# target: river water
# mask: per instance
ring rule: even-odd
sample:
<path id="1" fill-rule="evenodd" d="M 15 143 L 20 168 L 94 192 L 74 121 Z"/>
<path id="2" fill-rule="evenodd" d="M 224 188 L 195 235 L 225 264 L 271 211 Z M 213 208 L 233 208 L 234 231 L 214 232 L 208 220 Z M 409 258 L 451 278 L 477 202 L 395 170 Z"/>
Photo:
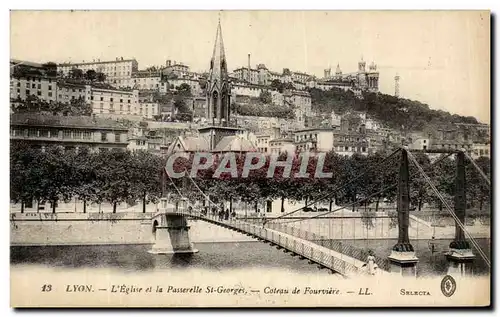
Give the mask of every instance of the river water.
<path id="1" fill-rule="evenodd" d="M 109 269 L 125 273 L 136 272 L 151 272 L 169 270 L 179 270 L 188 274 L 192 270 L 203 270 L 208 274 L 212 271 L 219 273 L 235 270 L 250 269 L 254 272 L 265 272 L 269 270 L 280 270 L 284 272 L 303 274 L 301 273 L 328 275 L 329 270 L 319 270 L 316 265 L 308 264 L 308 261 L 293 257 L 265 243 L 259 242 L 226 242 L 222 243 L 199 243 L 195 246 L 200 252 L 190 256 L 182 255 L 156 255 L 146 252 L 151 249 L 151 245 L 62 246 L 11 247 L 11 270 L 28 266 L 32 268 L 73 269 Z M 417 273 L 419 276 L 438 275 L 446 274 L 447 263 L 443 253 L 449 244 L 450 240 L 437 240 L 436 253 L 432 254 L 429 249 L 427 240 L 412 241 L 420 260 Z M 355 241 L 344 241 L 358 247 L 372 249 L 379 256 L 388 255 L 396 240 L 357 240 Z M 478 254 L 474 264 L 474 272 L 478 275 L 488 274 L 488 268 Z M 490 247 L 489 240 L 483 239 L 477 239 L 478 243 L 486 254 L 490 255 Z"/>

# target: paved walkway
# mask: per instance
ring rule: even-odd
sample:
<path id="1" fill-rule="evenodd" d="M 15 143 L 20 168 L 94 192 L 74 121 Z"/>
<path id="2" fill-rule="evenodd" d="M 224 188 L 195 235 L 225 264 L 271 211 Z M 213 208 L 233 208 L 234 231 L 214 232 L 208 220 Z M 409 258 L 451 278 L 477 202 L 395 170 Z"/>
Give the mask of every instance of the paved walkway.
<path id="1" fill-rule="evenodd" d="M 269 228 L 261 225 L 235 219 L 221 220 L 217 217 L 210 216 L 205 216 L 197 212 L 193 213 L 185 212 L 174 212 L 177 214 L 194 217 L 230 229 L 236 230 L 240 232 L 274 244 L 294 254 L 298 255 L 344 276 L 348 277 L 363 274 L 368 274 L 367 263 L 341 253 L 322 246 L 302 238 L 274 229 Z M 382 274 L 387 272 L 377 269 L 377 274 Z"/>

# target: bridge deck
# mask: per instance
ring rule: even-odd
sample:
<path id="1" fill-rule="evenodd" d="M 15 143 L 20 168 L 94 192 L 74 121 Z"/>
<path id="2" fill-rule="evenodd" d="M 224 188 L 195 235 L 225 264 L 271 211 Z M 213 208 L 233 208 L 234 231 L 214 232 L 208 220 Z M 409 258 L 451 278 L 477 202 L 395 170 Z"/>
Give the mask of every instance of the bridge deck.
<path id="1" fill-rule="evenodd" d="M 344 254 L 299 237 L 274 229 L 265 226 L 236 219 L 220 220 L 216 217 L 210 215 L 206 216 L 196 212 L 191 213 L 190 212 L 170 212 L 168 213 L 193 217 L 230 229 L 236 230 L 240 232 L 271 243 L 275 245 L 279 248 L 283 248 L 285 252 L 289 252 L 293 255 L 298 255 L 333 271 L 347 277 L 363 274 L 368 274 L 367 263 Z M 377 269 L 377 274 L 385 273 L 381 269 Z"/>

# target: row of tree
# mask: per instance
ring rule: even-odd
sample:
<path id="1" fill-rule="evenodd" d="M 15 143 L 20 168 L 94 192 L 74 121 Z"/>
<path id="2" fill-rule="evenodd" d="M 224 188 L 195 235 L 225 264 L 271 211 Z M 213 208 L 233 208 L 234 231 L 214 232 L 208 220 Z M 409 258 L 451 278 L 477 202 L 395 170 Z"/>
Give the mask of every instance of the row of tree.
<path id="1" fill-rule="evenodd" d="M 146 152 L 111 151 L 92 153 L 87 151 L 63 152 L 58 147 L 48 148 L 44 152 L 35 149 L 24 143 L 12 143 L 10 153 L 11 201 L 24 202 L 32 200 L 53 202 L 53 209 L 57 200 L 68 200 L 75 197 L 87 202 L 110 202 L 115 208 L 118 202 L 156 202 L 163 193 L 177 195 L 179 188 L 184 196 L 196 201 L 204 200 L 198 189 L 188 177 L 169 178 L 163 170 L 167 160 Z M 283 167 L 278 167 L 272 177 L 267 177 L 270 159 L 258 170 L 251 170 L 247 178 L 241 176 L 246 154 L 236 154 L 236 164 L 239 177 L 232 177 L 228 172 L 213 177 L 222 157 L 217 158 L 212 168 L 199 171 L 193 179 L 197 186 L 216 203 L 239 201 L 255 204 L 281 198 L 282 206 L 285 199 L 310 202 L 318 200 L 325 203 L 340 205 L 357 207 L 373 203 L 376 210 L 381 201 L 395 202 L 396 196 L 399 165 L 398 154 L 384 162 L 387 153 L 377 153 L 366 156 L 356 155 L 345 157 L 329 152 L 325 157 L 323 171 L 333 173 L 332 178 L 315 178 L 317 159 L 311 158 L 307 167 L 308 177 L 301 178 L 293 177 L 300 169 L 301 162 L 299 156 L 294 156 L 290 178 L 283 177 Z M 432 167 L 428 157 L 424 155 L 417 155 L 417 159 L 452 206 L 456 164 L 449 157 Z M 469 207 L 481 207 L 489 200 L 490 190 L 472 166 L 467 164 L 467 191 Z M 411 179 L 411 204 L 420 210 L 425 202 L 440 206 L 440 201 L 433 195 L 422 176 L 413 165 L 410 169 Z M 173 168 L 177 173 L 185 170 L 190 173 L 193 157 L 177 158 Z M 490 175 L 489 158 L 480 157 L 476 162 L 486 174 Z M 280 159 L 285 160 L 284 154 Z"/>
<path id="2" fill-rule="evenodd" d="M 86 80 L 94 82 L 105 82 L 106 80 L 106 76 L 103 72 L 98 72 L 92 69 L 90 69 L 85 72 L 82 70 L 78 68 L 74 68 L 72 69 L 71 69 L 67 77 L 71 79 L 80 80 Z"/>

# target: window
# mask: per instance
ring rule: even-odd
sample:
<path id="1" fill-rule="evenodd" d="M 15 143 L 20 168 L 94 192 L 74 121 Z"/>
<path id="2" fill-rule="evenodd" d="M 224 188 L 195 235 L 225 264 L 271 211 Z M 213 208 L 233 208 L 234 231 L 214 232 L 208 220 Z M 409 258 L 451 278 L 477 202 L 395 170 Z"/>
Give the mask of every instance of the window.
<path id="1" fill-rule="evenodd" d="M 94 97 L 92 96 L 89 98 L 92 100 L 94 100 Z"/>
<path id="2" fill-rule="evenodd" d="M 36 84 L 33 83 L 32 86 L 32 88 L 36 88 Z"/>
<path id="3" fill-rule="evenodd" d="M 72 92 L 75 92 L 75 89 L 72 89 Z"/>
<path id="4" fill-rule="evenodd" d="M 103 101 L 103 97 L 100 97 L 100 101 Z"/>
<path id="5" fill-rule="evenodd" d="M 120 99 L 120 103 L 124 102 L 123 101 L 123 99 Z"/>
<path id="6" fill-rule="evenodd" d="M 89 140 L 89 138 L 90 140 L 92 135 L 91 132 L 87 131 L 84 131 L 83 134 L 83 139 Z"/>
<path id="7" fill-rule="evenodd" d="M 48 96 L 51 97 L 52 97 L 52 92 L 48 92 Z"/>
<path id="8" fill-rule="evenodd" d="M 110 98 L 110 102 L 113 102 L 113 98 Z"/>
<path id="9" fill-rule="evenodd" d="M 80 131 L 74 131 L 73 134 L 73 138 L 76 139 L 81 139 L 82 137 L 82 132 Z"/>
<path id="10" fill-rule="evenodd" d="M 120 142 L 120 133 L 115 133 L 115 142 Z"/>
<path id="11" fill-rule="evenodd" d="M 41 91 L 37 91 L 37 95 L 40 96 L 42 95 Z"/>
<path id="12" fill-rule="evenodd" d="M 128 101 L 129 105 L 130 103 L 130 98 Z"/>
<path id="13" fill-rule="evenodd" d="M 19 94 L 20 93 L 20 89 L 17 89 L 17 93 Z"/>
<path id="14" fill-rule="evenodd" d="M 63 138 L 66 138 L 64 139 L 69 138 L 67 139 L 72 138 L 72 131 L 70 130 L 64 130 L 63 133 Z"/>
<path id="15" fill-rule="evenodd" d="M 17 84 L 17 87 L 20 87 L 21 85 L 19 81 Z"/>
<path id="16" fill-rule="evenodd" d="M 29 128 L 28 131 L 28 137 L 37 137 L 38 135 L 38 130 L 33 128 Z"/>
<path id="17" fill-rule="evenodd" d="M 105 132 L 101 132 L 101 142 L 106 142 L 107 140 L 107 133 Z"/>

